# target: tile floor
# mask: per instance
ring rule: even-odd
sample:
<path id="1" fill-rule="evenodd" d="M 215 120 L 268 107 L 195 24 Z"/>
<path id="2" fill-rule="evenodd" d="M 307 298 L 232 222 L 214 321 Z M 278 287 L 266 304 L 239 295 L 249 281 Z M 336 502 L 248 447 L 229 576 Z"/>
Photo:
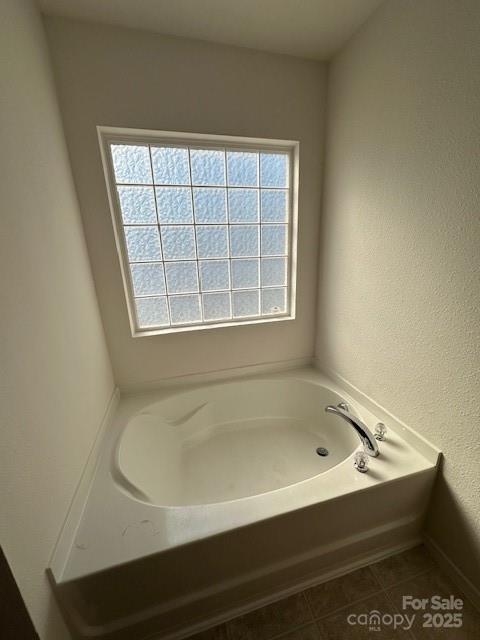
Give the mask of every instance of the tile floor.
<path id="1" fill-rule="evenodd" d="M 422 545 L 408 551 L 314 587 L 275 603 L 241 616 L 205 632 L 193 636 L 188 640 L 351 640 L 388 640 L 392 639 L 421 640 L 480 640 L 480 615 L 446 576 L 436 566 Z M 402 595 L 411 595 L 416 598 L 426 598 L 437 594 L 444 598 L 452 594 L 463 599 L 462 624 L 461 628 L 424 627 L 423 612 L 409 610 L 402 613 L 417 613 L 410 629 L 398 628 L 394 630 L 388 620 L 375 629 L 365 625 L 350 625 L 347 620 L 349 614 L 366 614 L 373 610 L 393 616 L 402 612 Z"/>

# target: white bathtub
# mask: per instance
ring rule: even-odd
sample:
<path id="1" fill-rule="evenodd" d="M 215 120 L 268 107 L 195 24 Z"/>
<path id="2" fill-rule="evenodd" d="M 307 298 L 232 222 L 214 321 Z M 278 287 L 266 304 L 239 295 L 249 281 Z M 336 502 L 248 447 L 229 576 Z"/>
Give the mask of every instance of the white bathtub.
<path id="1" fill-rule="evenodd" d="M 158 506 L 176 506 L 203 505 L 247 498 L 288 487 L 325 473 L 348 458 L 359 445 L 358 437 L 349 425 L 324 411 L 325 405 L 342 401 L 339 395 L 308 380 L 280 379 L 251 380 L 212 385 L 205 388 L 190 390 L 150 404 L 129 419 L 119 439 L 114 460 L 114 475 L 119 486 L 133 497 Z M 320 457 L 316 451 L 319 446 L 328 449 L 328 456 Z"/>
<path id="2" fill-rule="evenodd" d="M 238 613 L 418 543 L 439 454 L 438 450 L 384 411 L 350 389 L 344 389 L 310 368 L 204 384 L 178 385 L 123 398 L 103 440 L 95 475 L 68 551 L 53 558 L 51 579 L 75 638 L 98 637 L 113 640 L 142 638 L 156 631 L 163 638 L 179 638 Z M 325 405 L 345 401 L 372 430 L 379 419 L 387 424 L 388 433 L 378 458 L 371 458 L 369 473 L 361 474 L 353 468 L 354 453 L 362 447 L 354 430 L 339 417 L 324 412 Z M 317 447 L 328 449 L 328 456 L 318 456 Z"/>

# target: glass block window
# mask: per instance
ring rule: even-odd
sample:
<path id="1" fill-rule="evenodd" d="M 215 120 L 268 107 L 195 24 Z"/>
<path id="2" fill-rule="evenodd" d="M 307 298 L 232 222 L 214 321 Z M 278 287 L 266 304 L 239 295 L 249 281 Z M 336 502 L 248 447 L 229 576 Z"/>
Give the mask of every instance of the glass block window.
<path id="1" fill-rule="evenodd" d="M 294 318 L 294 276 L 296 205 L 293 194 L 297 143 L 247 140 L 217 136 L 188 138 L 185 134 L 153 133 L 147 136 L 100 127 L 100 139 L 133 334 L 139 335 L 213 326 Z"/>

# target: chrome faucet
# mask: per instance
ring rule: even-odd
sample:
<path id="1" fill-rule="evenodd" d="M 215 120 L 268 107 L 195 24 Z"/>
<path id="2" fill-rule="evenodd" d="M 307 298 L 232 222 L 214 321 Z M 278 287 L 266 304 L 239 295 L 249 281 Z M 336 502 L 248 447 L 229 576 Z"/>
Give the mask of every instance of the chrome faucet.
<path id="1" fill-rule="evenodd" d="M 337 406 L 329 405 L 325 407 L 325 412 L 332 413 L 341 417 L 353 427 L 357 433 L 363 445 L 365 451 L 369 456 L 377 457 L 380 452 L 375 437 L 364 423 L 350 412 L 348 407 L 345 403 L 341 403 Z"/>

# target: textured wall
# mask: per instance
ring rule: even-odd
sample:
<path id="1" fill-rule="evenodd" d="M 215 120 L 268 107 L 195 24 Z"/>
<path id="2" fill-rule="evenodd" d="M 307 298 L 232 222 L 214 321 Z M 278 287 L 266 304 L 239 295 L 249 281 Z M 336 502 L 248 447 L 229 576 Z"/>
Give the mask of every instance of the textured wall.
<path id="1" fill-rule="evenodd" d="M 480 371 L 480 3 L 476 0 L 391 0 L 381 7 L 335 59 L 330 69 L 325 190 L 317 353 L 324 363 L 442 448 L 445 455 L 443 474 L 438 482 L 427 530 L 465 573 L 480 586 L 480 444 L 479 425 Z"/>
<path id="2" fill-rule="evenodd" d="M 321 151 L 324 107 L 325 67 L 321 63 L 155 35 L 145 32 L 59 19 L 49 18 L 45 21 L 53 58 L 67 138 L 101 310 L 117 382 L 121 385 L 134 384 L 170 376 L 311 356 L 314 346 L 318 223 L 320 206 Z M 97 140 L 96 125 L 106 125 L 300 140 L 301 180 L 299 210 L 299 246 L 297 319 L 292 321 L 137 338 L 131 337 Z"/>
<path id="3" fill-rule="evenodd" d="M 0 174 L 1 178 L 0 285 L 0 540 L 37 630 L 43 640 L 64 640 L 68 635 L 55 605 L 44 573 L 85 462 L 113 389 L 112 376 L 96 301 L 51 73 L 41 19 L 31 0 L 3 0 L 0 4 Z"/>

